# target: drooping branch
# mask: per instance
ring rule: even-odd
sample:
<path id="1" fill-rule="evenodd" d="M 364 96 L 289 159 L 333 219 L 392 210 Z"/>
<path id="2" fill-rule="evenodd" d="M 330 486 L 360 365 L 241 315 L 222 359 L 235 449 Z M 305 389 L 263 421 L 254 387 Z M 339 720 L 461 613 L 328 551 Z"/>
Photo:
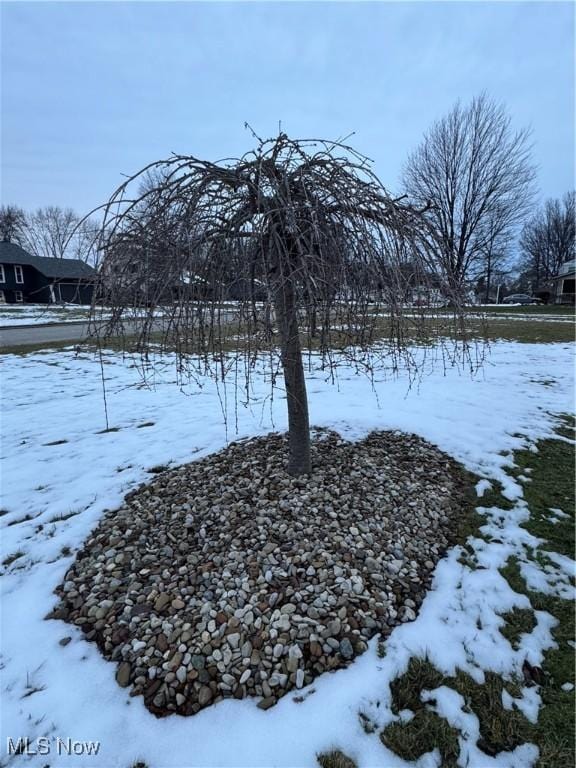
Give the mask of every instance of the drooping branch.
<path id="1" fill-rule="evenodd" d="M 100 246 L 104 256 L 98 296 L 110 313 L 94 326 L 99 338 L 136 336 L 138 348 L 146 353 L 155 348 L 175 350 L 181 367 L 222 377 L 227 371 L 225 360 L 243 364 L 247 390 L 255 361 L 264 353 L 272 361 L 277 354 L 283 365 L 288 404 L 292 452 L 290 467 L 295 474 L 310 471 L 305 439 L 309 430 L 302 352 L 318 355 L 321 365 L 333 373 L 341 359 L 372 373 L 379 362 L 397 368 L 402 357 L 413 366 L 409 343 L 441 333 L 446 323 L 434 327 L 434 317 L 411 306 L 414 291 L 440 292 L 439 276 L 433 272 L 428 243 L 434 237 L 421 211 L 390 195 L 371 170 L 369 161 L 347 146 L 333 142 L 291 140 L 283 133 L 239 159 L 214 163 L 179 155 L 149 166 L 123 183 L 104 207 Z M 456 306 L 460 298 L 456 291 L 449 297 Z"/>

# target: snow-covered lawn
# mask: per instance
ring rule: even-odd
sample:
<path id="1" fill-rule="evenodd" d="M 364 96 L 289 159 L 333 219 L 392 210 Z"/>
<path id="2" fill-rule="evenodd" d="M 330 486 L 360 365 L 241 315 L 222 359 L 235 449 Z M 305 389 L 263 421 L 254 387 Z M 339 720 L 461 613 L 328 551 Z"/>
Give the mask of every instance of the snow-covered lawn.
<path id="1" fill-rule="evenodd" d="M 31 325 L 76 322 L 88 321 L 90 317 L 91 305 L 66 304 L 62 305 L 32 304 L 21 304 L 0 304 L 0 328 L 24 325 Z M 124 314 L 127 319 L 147 314 L 147 309 L 132 307 Z M 110 310 L 105 308 L 97 310 L 96 319 L 103 320 L 110 316 Z M 222 302 L 219 307 L 233 309 L 238 306 L 238 302 Z M 165 311 L 165 307 L 156 307 L 154 313 L 155 317 L 161 317 Z"/>
<path id="2" fill-rule="evenodd" d="M 238 408 L 236 433 L 232 390 L 217 389 L 211 381 L 181 388 L 170 365 L 157 377 L 153 390 L 143 387 L 137 370 L 110 353 L 105 361 L 109 422 L 114 431 L 106 431 L 99 362 L 91 356 L 51 352 L 2 357 L 2 563 L 2 704 L 1 765 L 130 767 L 139 758 L 152 768 L 195 766 L 315 766 L 317 753 L 338 747 L 364 767 L 409 765 L 384 748 L 377 735 L 364 732 L 357 714 L 361 710 L 380 727 L 392 722 L 389 682 L 407 667 L 410 656 L 427 656 L 441 672 L 452 675 L 458 667 L 481 683 L 484 670 L 518 676 L 524 659 L 539 665 L 544 650 L 555 644 L 550 632 L 555 620 L 548 613 L 536 612 L 537 627 L 523 636 L 516 651 L 500 633 L 501 613 L 526 606 L 527 598 L 514 592 L 498 571 L 513 554 L 538 588 L 573 594 L 568 578 L 574 564 L 566 558 L 557 561 L 557 572 L 541 571 L 533 560 L 528 564 L 525 545 L 535 541 L 519 524 L 529 515 L 521 486 L 505 472 L 511 451 L 553 434 L 554 413 L 573 411 L 573 347 L 566 344 L 533 345 L 497 342 L 482 370 L 473 378 L 455 368 L 431 373 L 410 390 L 406 376 L 376 384 L 377 399 L 366 381 L 341 368 L 337 387 L 328 383 L 320 370 L 308 376 L 312 424 L 336 429 L 352 440 L 374 429 L 396 429 L 414 432 L 439 446 L 484 479 L 478 486 L 479 497 L 497 479 L 515 505 L 510 511 L 482 508 L 490 541 L 472 540 L 481 569 L 472 570 L 459 562 L 460 548 L 453 549 L 437 566 L 433 586 L 415 622 L 399 626 L 387 640 L 384 658 L 379 658 L 375 643 L 347 669 L 318 678 L 299 704 L 289 694 L 268 712 L 257 709 L 255 700 L 224 701 L 190 718 L 174 716 L 158 721 L 145 708 L 141 697 L 132 699 L 115 682 L 115 666 L 68 624 L 42 619 L 56 602 L 53 592 L 85 538 L 104 510 L 114 508 L 128 491 L 151 476 L 146 472 L 157 465 L 178 465 L 223 448 L 228 440 L 286 428 L 285 403 L 279 391 L 270 403 L 268 383 L 256 379 L 257 400 L 250 409 Z M 466 734 L 461 741 L 471 767 L 533 765 L 538 751 L 529 744 L 491 758 L 476 748 L 478 718 L 462 709 L 463 700 L 450 688 L 435 691 L 438 711 Z M 51 755 L 7 757 L 7 738 L 51 738 Z M 56 739 L 101 742 L 97 754 L 68 757 L 63 746 L 58 757 Z M 531 720 L 536 719 L 539 701 L 538 688 L 524 688 L 523 698 L 516 702 Z M 418 760 L 419 767 L 440 765 L 436 751 Z M 230 416 L 227 436 L 221 412 L 226 393 Z M 73 640 L 64 647 L 58 642 L 69 635 Z"/>
<path id="3" fill-rule="evenodd" d="M 574 323 L 574 314 L 534 313 L 522 313 L 488 312 L 483 315 L 483 319 L 488 320 L 511 321 L 540 322 L 544 322 Z"/>
<path id="4" fill-rule="evenodd" d="M 0 305 L 0 328 L 23 325 L 30 325 L 72 322 L 88 320 L 91 306 L 77 305 L 73 304 L 61 305 L 9 304 L 11 305 Z"/>
<path id="5" fill-rule="evenodd" d="M 73 304 L 61 305 L 5 304 L 0 306 L 0 328 L 14 326 L 74 322 L 89 320 L 90 306 Z M 552 313 L 486 312 L 484 316 L 489 320 L 509 321 L 514 320 L 574 323 L 574 314 Z M 221 307 L 234 309 L 238 306 L 237 302 L 221 302 Z M 469 308 L 471 316 L 478 312 L 482 312 L 483 306 L 474 306 Z M 98 314 L 101 319 L 107 317 L 107 312 Z M 130 311 L 130 316 L 135 315 L 136 311 L 133 307 Z M 163 313 L 160 308 L 155 314 L 159 316 Z M 495 305 L 486 305 L 493 308 Z M 380 314 L 387 317 L 386 313 Z M 411 316 L 406 312 L 407 317 Z"/>

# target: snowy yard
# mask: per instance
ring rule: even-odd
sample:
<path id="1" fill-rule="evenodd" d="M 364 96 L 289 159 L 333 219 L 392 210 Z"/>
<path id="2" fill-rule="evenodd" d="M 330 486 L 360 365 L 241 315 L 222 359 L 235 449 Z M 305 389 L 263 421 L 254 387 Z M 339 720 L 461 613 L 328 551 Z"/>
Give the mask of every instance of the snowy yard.
<path id="1" fill-rule="evenodd" d="M 524 661 L 540 666 L 544 651 L 555 644 L 551 632 L 555 620 L 545 611 L 535 611 L 536 626 L 513 648 L 500 632 L 503 613 L 526 606 L 527 598 L 513 591 L 499 572 L 511 556 L 517 557 L 523 575 L 531 587 L 571 598 L 574 562 L 556 555 L 555 567 L 540 565 L 527 554 L 536 541 L 520 524 L 530 515 L 520 484 L 507 473 L 511 452 L 554 434 L 554 414 L 574 411 L 573 346 L 569 344 L 495 344 L 484 366 L 474 377 L 457 369 L 429 371 L 418 387 L 409 388 L 406 376 L 376 383 L 376 396 L 367 381 L 341 368 L 337 387 L 328 383 L 320 370 L 310 373 L 308 382 L 312 424 L 336 430 L 349 439 L 361 438 L 373 429 L 395 429 L 416 433 L 441 448 L 482 478 L 477 488 L 485 538 L 471 540 L 478 568 L 462 564 L 460 547 L 454 549 L 437 565 L 433 584 L 416 621 L 397 627 L 386 641 L 383 658 L 374 638 L 367 652 L 346 669 L 323 676 L 302 692 L 303 702 L 287 695 L 269 711 L 258 710 L 255 700 L 224 701 L 190 718 L 155 719 L 139 697 L 132 699 L 115 682 L 115 666 L 68 624 L 42 619 L 57 602 L 53 594 L 82 543 L 105 510 L 117 507 L 126 493 L 151 477 L 151 468 L 179 465 L 223 448 L 228 440 L 285 429 L 285 404 L 279 391 L 270 402 L 268 382 L 257 379 L 257 401 L 235 413 L 233 393 L 211 383 L 180 385 L 169 362 L 150 388 L 143 386 L 137 369 L 112 353 L 104 359 L 109 427 L 106 431 L 100 365 L 94 357 L 69 351 L 4 356 L 2 399 L 2 683 L 2 765 L 129 767 L 140 759 L 152 768 L 195 766 L 316 766 L 316 754 L 339 748 L 361 766 L 408 766 L 362 726 L 359 711 L 379 729 L 399 718 L 391 710 L 390 682 L 407 668 L 410 657 L 427 657 L 442 673 L 453 676 L 458 668 L 480 683 L 489 670 L 507 677 L 521 677 Z M 470 767 L 532 766 L 538 749 L 529 743 L 491 758 L 477 748 L 478 717 L 463 709 L 463 698 L 449 687 L 435 689 L 436 710 L 461 732 L 461 755 Z M 45 756 L 7 756 L 7 737 L 85 742 L 101 742 L 96 754 Z M 537 687 L 524 687 L 515 705 L 534 723 L 541 699 Z M 513 508 L 482 507 L 482 495 L 497 481 Z M 437 750 L 416 762 L 420 768 L 441 765 Z M 228 434 L 223 421 L 223 408 L 229 409 Z"/>
<path id="2" fill-rule="evenodd" d="M 0 328 L 23 325 L 29 325 L 87 321 L 90 315 L 90 305 L 57 305 L 10 304 L 11 305 L 0 305 Z M 541 307 L 539 312 L 486 312 L 485 317 L 489 320 L 515 320 L 574 323 L 574 315 L 568 311 L 560 313 L 552 311 L 547 312 L 545 307 Z M 230 301 L 221 303 L 222 308 L 237 308 L 237 302 Z M 478 311 L 482 313 L 485 309 L 481 306 L 470 308 L 471 313 Z M 107 312 L 99 314 L 99 318 L 106 318 Z M 494 305 L 487 305 L 487 310 L 494 309 Z M 132 308 L 131 317 L 137 311 Z M 155 314 L 160 315 L 161 310 Z"/>
<path id="3" fill-rule="evenodd" d="M 7 327 L 23 325 L 32 325 L 84 321 L 89 319 L 90 306 L 77 305 L 73 304 L 63 305 L 19 304 L 11 304 L 9 305 L 0 305 L 0 327 Z"/>

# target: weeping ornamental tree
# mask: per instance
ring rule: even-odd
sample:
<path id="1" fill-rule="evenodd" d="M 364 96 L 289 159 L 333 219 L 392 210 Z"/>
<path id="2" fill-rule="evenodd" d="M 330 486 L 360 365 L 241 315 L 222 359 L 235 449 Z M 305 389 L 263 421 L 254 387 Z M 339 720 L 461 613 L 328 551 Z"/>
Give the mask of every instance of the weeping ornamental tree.
<path id="1" fill-rule="evenodd" d="M 370 168 L 370 161 L 343 144 L 323 141 L 295 141 L 281 133 L 276 139 L 258 141 L 256 149 L 240 159 L 211 163 L 189 156 L 176 156 L 150 165 L 124 183 L 104 206 L 100 248 L 104 256 L 97 296 L 108 314 L 97 317 L 94 329 L 99 338 L 130 337 L 145 356 L 160 348 L 175 352 L 180 369 L 224 378 L 242 371 L 245 390 L 250 391 L 250 376 L 259 362 L 269 361 L 273 384 L 277 375 L 283 373 L 288 408 L 289 472 L 298 476 L 311 471 L 309 418 L 304 367 L 306 353 L 333 377 L 339 365 L 345 364 L 373 375 L 379 362 L 397 368 L 401 361 L 410 367 L 418 365 L 409 344 L 445 332 L 445 320 L 434 330 L 432 313 L 406 308 L 414 289 L 439 287 L 423 245 L 431 236 L 421 212 L 390 196 Z M 456 322 L 460 324 L 460 298 L 452 283 L 449 288 Z"/>

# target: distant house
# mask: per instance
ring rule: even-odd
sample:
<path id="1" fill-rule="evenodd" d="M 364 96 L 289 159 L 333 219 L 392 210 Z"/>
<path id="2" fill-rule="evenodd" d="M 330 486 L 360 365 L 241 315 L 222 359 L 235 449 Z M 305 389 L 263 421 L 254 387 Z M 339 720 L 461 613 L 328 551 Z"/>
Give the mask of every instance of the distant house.
<path id="1" fill-rule="evenodd" d="M 571 259 L 564 262 L 561 266 L 558 275 L 552 278 L 552 282 L 554 286 L 553 297 L 554 304 L 571 304 L 575 303 L 575 298 L 576 290 L 575 286 L 576 274 L 576 259 Z"/>
<path id="2" fill-rule="evenodd" d="M 96 274 L 93 268 L 80 260 L 39 257 L 34 256 L 18 245 L 11 242 L 0 242 L 0 303 L 64 303 L 91 304 Z"/>

